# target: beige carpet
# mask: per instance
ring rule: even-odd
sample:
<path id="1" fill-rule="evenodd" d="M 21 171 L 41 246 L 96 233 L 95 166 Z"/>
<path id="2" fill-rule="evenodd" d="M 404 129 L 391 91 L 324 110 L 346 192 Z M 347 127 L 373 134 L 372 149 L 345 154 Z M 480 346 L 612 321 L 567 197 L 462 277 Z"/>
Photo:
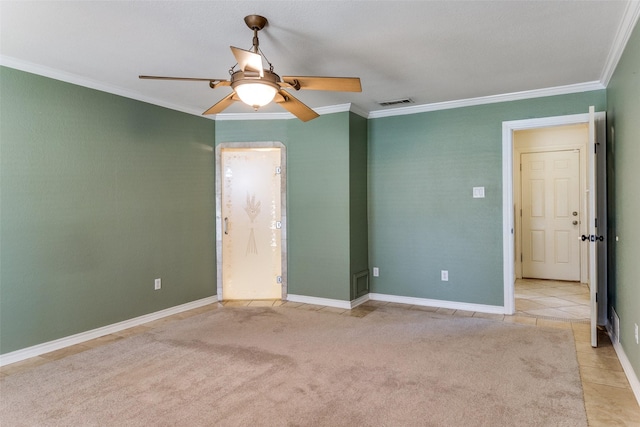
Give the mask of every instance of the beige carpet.
<path id="1" fill-rule="evenodd" d="M 433 313 L 380 306 L 362 318 L 295 308 L 225 307 L 186 319 L 171 322 L 149 332 L 121 340 L 1 379 L 0 420 L 1 426 L 211 426 L 587 426 L 575 349 L 570 331 L 539 328 L 475 318 L 444 317 Z"/>

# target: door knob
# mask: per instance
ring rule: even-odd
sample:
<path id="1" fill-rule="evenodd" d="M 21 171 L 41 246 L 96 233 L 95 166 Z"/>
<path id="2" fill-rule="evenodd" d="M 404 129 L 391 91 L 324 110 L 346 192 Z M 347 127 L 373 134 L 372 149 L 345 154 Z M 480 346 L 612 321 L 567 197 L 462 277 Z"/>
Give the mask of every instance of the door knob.
<path id="1" fill-rule="evenodd" d="M 573 211 L 572 214 L 573 216 L 577 216 L 578 214 L 578 212 L 577 211 Z"/>
<path id="2" fill-rule="evenodd" d="M 577 219 L 576 221 L 575 219 L 572 223 L 574 224 L 572 225 L 577 225 L 578 223 Z"/>

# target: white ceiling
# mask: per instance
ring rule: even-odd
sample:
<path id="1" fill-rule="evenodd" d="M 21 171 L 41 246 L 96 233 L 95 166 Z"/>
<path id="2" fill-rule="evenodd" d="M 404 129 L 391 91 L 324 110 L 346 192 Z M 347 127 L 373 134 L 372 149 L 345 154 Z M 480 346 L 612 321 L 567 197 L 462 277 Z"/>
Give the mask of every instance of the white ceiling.
<path id="1" fill-rule="evenodd" d="M 352 103 L 353 109 L 364 114 L 386 110 L 376 102 L 408 97 L 421 105 L 576 85 L 580 87 L 597 87 L 599 83 L 606 84 L 628 34 L 637 19 L 637 1 L 219 1 L 4 1 L 0 1 L 1 32 L 0 51 L 2 64 L 198 114 L 232 91 L 227 87 L 211 90 L 206 82 L 152 81 L 136 78 L 141 74 L 228 79 L 228 69 L 235 64 L 229 45 L 250 49 L 253 35 L 242 20 L 249 13 L 267 16 L 270 24 L 259 33 L 261 49 L 280 75 L 357 76 L 362 80 L 363 93 L 300 91 L 295 96 L 314 109 Z M 237 102 L 224 113 L 255 114 L 250 107 Z M 283 111 L 272 104 L 260 110 L 267 113 Z"/>

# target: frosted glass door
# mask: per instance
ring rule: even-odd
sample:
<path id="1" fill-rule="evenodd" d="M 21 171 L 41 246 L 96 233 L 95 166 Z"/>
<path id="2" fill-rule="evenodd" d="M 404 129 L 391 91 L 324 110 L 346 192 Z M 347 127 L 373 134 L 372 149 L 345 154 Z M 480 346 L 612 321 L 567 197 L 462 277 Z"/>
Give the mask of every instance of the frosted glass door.
<path id="1" fill-rule="evenodd" d="M 227 148 L 221 151 L 222 197 L 222 261 L 223 299 L 278 299 L 282 297 L 281 274 L 281 198 L 280 148 L 243 149 Z"/>

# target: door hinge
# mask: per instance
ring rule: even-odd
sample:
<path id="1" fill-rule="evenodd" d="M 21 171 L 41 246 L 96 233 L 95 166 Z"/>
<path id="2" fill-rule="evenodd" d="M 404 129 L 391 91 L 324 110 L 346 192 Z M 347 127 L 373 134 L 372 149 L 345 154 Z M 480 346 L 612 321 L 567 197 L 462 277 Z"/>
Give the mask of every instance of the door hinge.
<path id="1" fill-rule="evenodd" d="M 522 218 L 522 209 L 520 209 L 520 215 Z"/>
<path id="2" fill-rule="evenodd" d="M 595 296 L 595 300 L 597 304 L 598 301 L 598 294 L 596 291 Z"/>
<path id="3" fill-rule="evenodd" d="M 520 262 L 523 262 L 523 255 L 521 252 Z"/>
<path id="4" fill-rule="evenodd" d="M 281 170 L 281 166 L 277 166 L 275 169 L 275 173 L 277 174 L 281 174 L 282 168 Z"/>

